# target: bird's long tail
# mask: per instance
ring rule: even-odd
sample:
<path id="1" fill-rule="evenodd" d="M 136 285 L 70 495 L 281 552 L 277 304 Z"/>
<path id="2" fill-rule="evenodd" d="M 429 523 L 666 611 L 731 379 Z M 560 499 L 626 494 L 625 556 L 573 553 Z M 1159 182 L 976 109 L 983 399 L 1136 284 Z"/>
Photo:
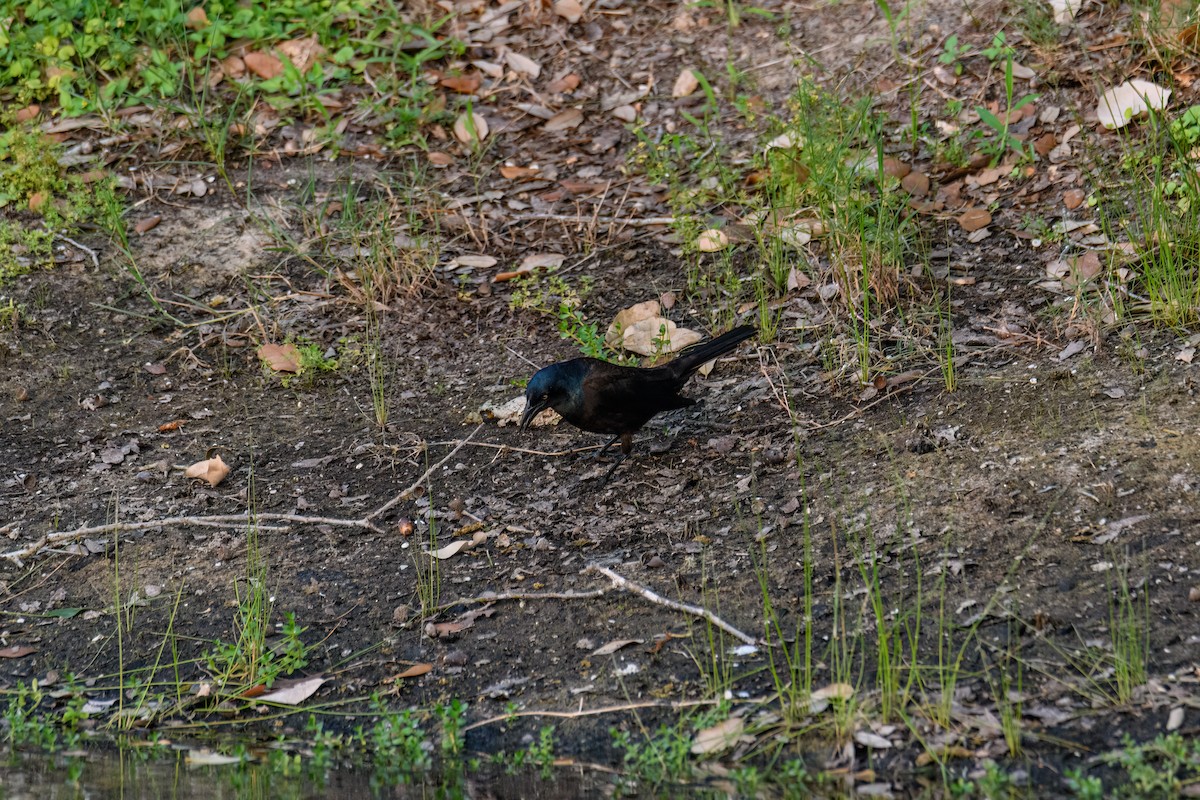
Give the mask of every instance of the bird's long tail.
<path id="1" fill-rule="evenodd" d="M 732 350 L 743 341 L 755 335 L 757 331 L 752 325 L 743 325 L 706 342 L 701 342 L 684 349 L 667 366 L 676 371 L 681 377 L 691 375 L 704 364 Z"/>

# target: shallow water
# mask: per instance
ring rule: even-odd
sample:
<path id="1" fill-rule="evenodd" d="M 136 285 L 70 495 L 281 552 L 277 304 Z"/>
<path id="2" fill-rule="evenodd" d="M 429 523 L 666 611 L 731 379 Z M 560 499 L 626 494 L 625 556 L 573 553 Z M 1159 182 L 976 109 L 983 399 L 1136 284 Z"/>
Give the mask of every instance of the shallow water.
<path id="1" fill-rule="evenodd" d="M 252 761 L 216 766 L 190 766 L 185 751 L 170 751 L 148 759 L 125 751 L 97 750 L 65 755 L 10 753 L 0 774 L 1 800 L 73 800 L 111 798 L 126 800 L 226 800 L 306 800 L 310 798 L 515 798 L 600 798 L 614 795 L 611 776 L 573 769 L 557 769 L 548 780 L 535 773 L 516 775 L 473 773 L 398 775 L 385 776 L 368 767 L 315 770 L 299 759 L 273 763 Z"/>

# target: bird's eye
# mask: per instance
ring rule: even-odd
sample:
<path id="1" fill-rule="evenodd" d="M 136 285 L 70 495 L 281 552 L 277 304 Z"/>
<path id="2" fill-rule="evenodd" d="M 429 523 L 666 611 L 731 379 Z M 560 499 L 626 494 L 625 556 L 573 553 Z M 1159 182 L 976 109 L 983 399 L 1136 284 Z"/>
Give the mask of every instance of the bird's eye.
<path id="1" fill-rule="evenodd" d="M 548 400 L 549 396 L 549 394 L 547 393 L 543 393 L 540 399 L 544 401 Z"/>

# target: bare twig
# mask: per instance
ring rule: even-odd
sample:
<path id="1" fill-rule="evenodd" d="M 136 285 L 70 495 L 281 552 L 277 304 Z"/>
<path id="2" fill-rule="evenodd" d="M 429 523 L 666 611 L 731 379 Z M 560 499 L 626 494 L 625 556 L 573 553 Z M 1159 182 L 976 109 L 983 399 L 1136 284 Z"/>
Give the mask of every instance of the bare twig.
<path id="1" fill-rule="evenodd" d="M 68 243 L 90 255 L 93 262 L 94 267 L 99 268 L 99 259 L 96 251 L 62 234 L 55 234 L 55 237 Z"/>
<path id="2" fill-rule="evenodd" d="M 530 213 L 515 216 L 506 220 L 512 222 L 535 221 L 547 221 L 572 222 L 581 224 L 592 223 L 620 224 L 625 226 L 634 227 L 661 226 L 674 224 L 676 220 L 672 217 L 624 218 L 609 216 L 577 215 L 542 213 Z"/>
<path id="3" fill-rule="evenodd" d="M 365 516 L 361 521 L 364 527 L 375 527 L 369 524 L 371 520 L 383 514 L 405 499 L 420 486 L 438 469 L 453 457 L 484 426 L 481 422 L 466 438 L 457 442 L 455 447 L 445 456 L 429 468 L 415 481 L 382 506 Z"/>
<path id="4" fill-rule="evenodd" d="M 631 711 L 646 708 L 668 708 L 676 710 L 700 706 L 717 704 L 718 700 L 714 699 L 660 702 L 651 701 L 588 709 L 573 711 L 529 710 L 491 717 L 463 726 L 462 731 L 467 731 L 493 724 L 504 722 L 514 718 L 535 716 L 574 719 L 582 717 Z"/>
<path id="5" fill-rule="evenodd" d="M 246 526 L 269 522 L 283 522 L 304 525 L 327 525 L 363 529 L 382 534 L 384 530 L 375 524 L 374 520 L 404 500 L 462 448 L 482 427 L 482 423 L 464 439 L 455 442 L 455 446 L 448 454 L 426 470 L 417 480 L 386 503 L 359 519 L 315 516 L 283 513 L 249 513 L 169 517 L 138 522 L 116 522 L 84 527 L 47 534 L 34 542 L 18 549 L 0 553 L 0 557 L 22 565 L 22 559 L 33 556 L 45 548 L 83 539 L 91 536 L 175 526 Z M 262 526 L 259 530 L 286 530 L 286 527 Z"/>
<path id="6" fill-rule="evenodd" d="M 745 643 L 753 645 L 760 644 L 759 640 L 742 632 L 706 609 L 666 598 L 648 588 L 632 582 L 606 567 L 593 563 L 584 569 L 583 572 L 597 572 L 609 578 L 616 587 L 639 595 L 652 602 L 683 613 L 701 617 Z"/>

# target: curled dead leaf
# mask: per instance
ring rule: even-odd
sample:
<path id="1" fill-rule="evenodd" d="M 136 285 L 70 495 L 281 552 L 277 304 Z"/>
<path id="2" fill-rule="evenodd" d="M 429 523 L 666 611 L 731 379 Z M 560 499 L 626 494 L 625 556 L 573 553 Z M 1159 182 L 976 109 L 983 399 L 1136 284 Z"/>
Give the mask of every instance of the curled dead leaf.
<path id="1" fill-rule="evenodd" d="M 702 252 L 715 252 L 725 249 L 729 244 L 729 238 L 724 232 L 718 229 L 709 229 L 700 233 L 696 241 L 696 248 Z"/>
<path id="2" fill-rule="evenodd" d="M 744 731 L 744 720 L 740 717 L 730 717 L 722 722 L 698 732 L 691 746 L 691 754 L 700 755 L 726 750 L 737 742 Z"/>
<path id="3" fill-rule="evenodd" d="M 577 108 L 570 108 L 556 114 L 547 121 L 543 127 L 544 130 L 550 132 L 569 129 L 579 126 L 584 120 L 583 112 Z"/>
<path id="4" fill-rule="evenodd" d="M 555 0 L 553 7 L 554 13 L 566 19 L 569 23 L 573 24 L 579 21 L 583 14 L 583 7 L 579 0 Z"/>
<path id="5" fill-rule="evenodd" d="M 185 22 L 186 27 L 192 30 L 202 30 L 210 24 L 206 13 L 204 7 L 198 5 L 186 13 Z"/>
<path id="6" fill-rule="evenodd" d="M 991 215 L 986 209 L 976 208 L 967 211 L 958 217 L 957 221 L 962 228 L 969 233 L 982 229 L 991 223 L 992 219 Z"/>
<path id="7" fill-rule="evenodd" d="M 461 143 L 469 145 L 480 143 L 487 138 L 489 131 L 488 124 L 485 118 L 479 114 L 463 112 L 456 120 L 453 127 L 454 135 Z"/>
<path id="8" fill-rule="evenodd" d="M 1166 107 L 1173 91 L 1143 80 L 1135 79 L 1123 83 L 1104 92 L 1099 99 L 1096 110 L 1097 119 L 1103 127 L 1110 130 L 1120 128 L 1126 125 L 1133 119 L 1151 110 L 1160 110 Z"/>
<path id="9" fill-rule="evenodd" d="M 674 83 L 672 91 L 672 97 L 677 98 L 690 96 L 699 86 L 699 81 L 693 69 L 691 68 L 685 68 L 679 75 Z"/>
<path id="10" fill-rule="evenodd" d="M 261 79 L 268 80 L 282 74 L 284 67 L 281 60 L 270 54 L 259 52 L 250 52 L 243 57 L 245 68 Z"/>
<path id="11" fill-rule="evenodd" d="M 185 477 L 191 479 L 198 478 L 204 480 L 214 487 L 221 483 L 228 474 L 230 469 L 218 454 L 208 459 L 190 465 L 185 471 Z"/>
<path id="12" fill-rule="evenodd" d="M 268 343 L 261 346 L 258 350 L 258 356 L 270 369 L 280 372 L 298 373 L 301 369 L 300 364 L 301 359 L 299 351 L 294 344 L 288 343 L 282 345 Z"/>

